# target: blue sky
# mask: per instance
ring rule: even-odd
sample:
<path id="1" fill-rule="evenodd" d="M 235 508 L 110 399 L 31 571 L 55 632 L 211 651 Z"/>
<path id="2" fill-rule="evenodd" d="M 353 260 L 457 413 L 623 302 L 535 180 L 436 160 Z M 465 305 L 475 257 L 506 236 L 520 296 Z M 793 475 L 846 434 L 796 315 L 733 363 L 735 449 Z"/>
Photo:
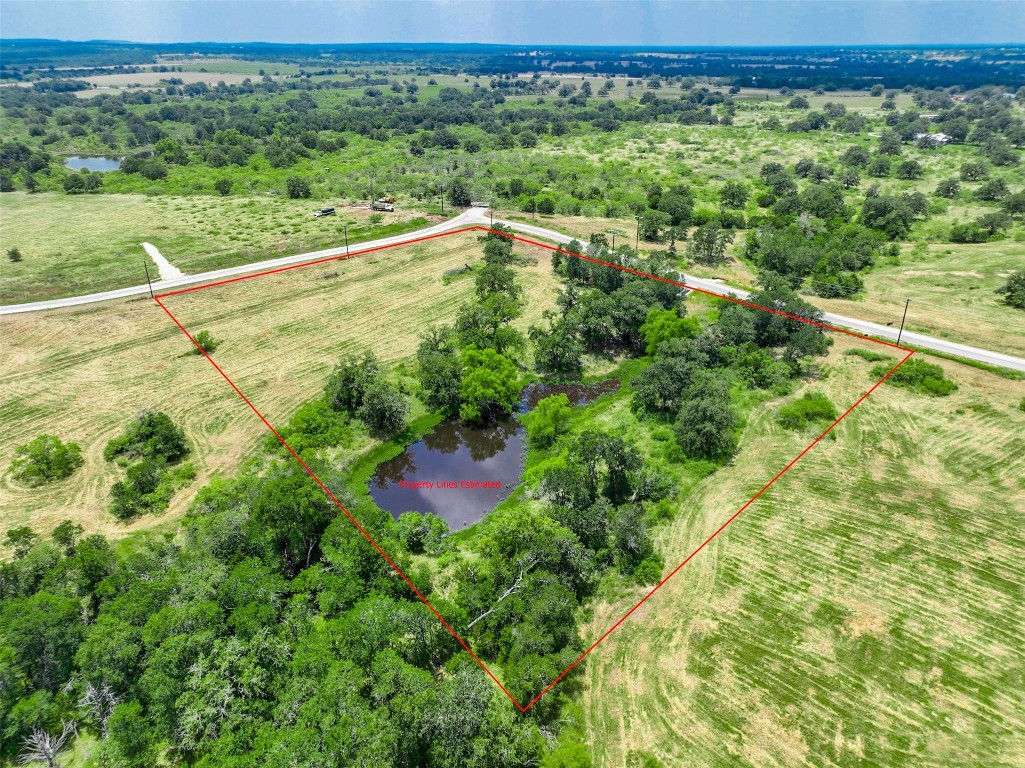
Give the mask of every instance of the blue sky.
<path id="1" fill-rule="evenodd" d="M 302 0 L 3 0 L 0 4 L 0 34 L 4 38 L 111 39 L 144 42 L 276 42 L 345 43 L 368 42 L 465 42 L 531 44 L 657 45 L 833 45 L 1025 42 L 1025 0 L 685 0 L 645 2 L 630 0 L 406 0 L 342 1 Z"/>

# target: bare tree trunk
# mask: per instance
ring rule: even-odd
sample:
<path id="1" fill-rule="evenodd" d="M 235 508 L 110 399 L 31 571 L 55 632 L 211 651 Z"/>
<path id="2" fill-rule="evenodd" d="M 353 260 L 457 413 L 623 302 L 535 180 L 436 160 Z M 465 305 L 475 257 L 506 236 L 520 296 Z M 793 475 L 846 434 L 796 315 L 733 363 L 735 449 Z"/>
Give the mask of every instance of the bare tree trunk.
<path id="1" fill-rule="evenodd" d="M 483 613 L 471 622 L 466 628 L 468 632 L 474 625 L 494 612 L 500 603 L 509 596 L 518 592 L 525 576 L 536 563 L 536 560 L 531 559 L 525 566 L 521 565 L 520 573 L 513 583 L 495 602 L 491 608 Z"/>

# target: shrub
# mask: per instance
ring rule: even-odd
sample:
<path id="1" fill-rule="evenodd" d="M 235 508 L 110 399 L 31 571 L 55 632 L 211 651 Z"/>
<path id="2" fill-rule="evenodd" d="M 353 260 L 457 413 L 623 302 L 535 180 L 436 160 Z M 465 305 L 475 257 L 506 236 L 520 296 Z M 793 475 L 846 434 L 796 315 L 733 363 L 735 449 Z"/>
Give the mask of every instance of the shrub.
<path id="1" fill-rule="evenodd" d="M 11 467 L 14 477 L 21 482 L 35 486 L 62 479 L 68 477 L 83 463 L 80 446 L 73 442 L 64 443 L 54 435 L 42 434 L 25 445 L 17 446 Z"/>
<path id="2" fill-rule="evenodd" d="M 884 354 L 859 348 L 854 348 L 845 351 L 844 355 L 859 357 L 870 362 L 879 362 L 893 359 L 892 357 Z"/>
<path id="3" fill-rule="evenodd" d="M 951 178 L 940 181 L 937 186 L 934 194 L 937 196 L 951 199 L 957 196 L 961 190 L 960 182 L 956 179 Z"/>
<path id="4" fill-rule="evenodd" d="M 279 431 L 281 435 L 295 451 L 300 453 L 306 450 L 348 444 L 351 438 L 351 432 L 345 416 L 332 409 L 325 398 L 303 403 L 287 425 Z M 268 445 L 275 447 L 280 444 L 273 435 L 268 435 Z"/>
<path id="5" fill-rule="evenodd" d="M 204 330 L 197 333 L 194 338 L 198 347 L 193 349 L 192 353 L 198 355 L 203 353 L 212 354 L 221 343 L 216 341 L 209 331 Z"/>
<path id="6" fill-rule="evenodd" d="M 1025 309 L 1025 270 L 1021 270 L 1012 274 L 1005 285 L 998 288 L 995 292 L 1004 296 L 1003 302 L 1018 309 Z"/>
<path id="7" fill-rule="evenodd" d="M 354 415 L 362 405 L 368 391 L 381 374 L 381 367 L 375 355 L 367 350 L 361 360 L 351 355 L 341 358 L 328 380 L 325 389 L 328 402 L 332 409 Z"/>
<path id="8" fill-rule="evenodd" d="M 633 571 L 631 575 L 634 582 L 640 585 L 654 585 L 661 581 L 664 564 L 661 558 L 657 555 L 653 553 L 640 562 Z"/>
<path id="9" fill-rule="evenodd" d="M 17 247 L 12 247 L 7 250 L 7 255 L 9 259 L 12 263 L 16 263 L 22 261 L 22 255 L 20 251 Z"/>
<path id="10" fill-rule="evenodd" d="M 965 223 L 961 224 L 956 224 L 951 227 L 949 238 L 951 242 L 965 244 L 986 242 L 989 238 L 989 233 L 974 223 Z"/>
<path id="11" fill-rule="evenodd" d="M 541 399 L 532 411 L 523 417 L 530 443 L 540 448 L 550 447 L 565 430 L 571 414 L 567 395 L 560 394 Z"/>
<path id="12" fill-rule="evenodd" d="M 167 169 L 162 162 L 155 160 L 151 160 L 142 163 L 138 172 L 146 178 L 153 181 L 163 179 L 167 177 Z"/>
<path id="13" fill-rule="evenodd" d="M 449 530 L 447 521 L 437 515 L 430 513 L 423 514 L 414 511 L 404 513 L 399 516 L 396 526 L 400 540 L 408 552 L 415 554 L 425 554 L 436 555 L 441 553 L 444 548 L 444 537 L 448 535 Z"/>
<path id="14" fill-rule="evenodd" d="M 286 183 L 286 189 L 288 197 L 292 199 L 303 199 L 310 198 L 311 194 L 311 189 L 308 181 L 299 175 L 294 175 L 287 178 Z"/>
<path id="15" fill-rule="evenodd" d="M 960 179 L 963 181 L 980 181 L 988 178 L 989 172 L 985 163 L 976 161 L 971 161 L 963 164 L 960 169 Z"/>
<path id="16" fill-rule="evenodd" d="M 939 365 L 928 363 L 923 360 L 913 358 L 905 363 L 887 378 L 887 382 L 895 386 L 909 388 L 933 396 L 945 396 L 957 391 L 957 385 L 952 381 L 946 378 L 943 370 Z M 870 374 L 877 378 L 885 377 L 890 367 L 884 364 L 873 368 Z"/>
<path id="17" fill-rule="evenodd" d="M 1009 194 L 1009 188 L 1005 180 L 1001 179 L 995 179 L 984 184 L 976 190 L 975 195 L 977 199 L 991 202 L 1000 200 Z"/>
<path id="18" fill-rule="evenodd" d="M 113 516 L 122 521 L 131 519 L 143 513 L 164 511 L 175 491 L 195 478 L 195 470 L 191 462 L 168 471 L 164 460 L 147 458 L 129 467 L 123 480 L 116 482 L 111 490 L 111 499 L 109 510 Z"/>
<path id="19" fill-rule="evenodd" d="M 807 392 L 800 398 L 779 408 L 778 422 L 787 429 L 799 430 L 814 422 L 834 422 L 839 415 L 833 403 L 823 394 L 816 392 Z"/>
<path id="20" fill-rule="evenodd" d="M 65 177 L 62 184 L 64 191 L 68 194 L 75 194 L 80 193 L 85 190 L 85 182 L 82 176 L 78 174 L 72 174 Z"/>

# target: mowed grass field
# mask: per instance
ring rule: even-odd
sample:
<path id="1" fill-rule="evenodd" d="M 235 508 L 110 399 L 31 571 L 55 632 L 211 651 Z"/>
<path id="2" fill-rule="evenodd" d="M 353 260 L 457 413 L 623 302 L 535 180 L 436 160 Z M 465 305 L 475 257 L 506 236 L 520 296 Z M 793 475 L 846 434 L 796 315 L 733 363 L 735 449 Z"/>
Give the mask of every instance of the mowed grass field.
<path id="1" fill-rule="evenodd" d="M 204 358 L 191 354 L 192 345 L 157 304 L 146 298 L 73 310 L 6 316 L 0 320 L 5 341 L 0 347 L 0 414 L 6 438 L 0 452 L 0 531 L 27 524 L 45 534 L 65 517 L 113 537 L 175 519 L 210 476 L 233 474 L 245 460 L 256 454 L 267 429 Z M 210 330 L 222 344 L 214 358 L 274 424 L 282 425 L 302 402 L 318 394 L 339 355 L 371 349 L 389 365 L 414 357 L 419 337 L 429 324 L 452 321 L 461 303 L 473 293 L 473 280 L 466 277 L 444 284 L 443 272 L 479 260 L 481 248 L 474 235 L 462 234 L 169 298 L 165 303 L 191 331 Z M 120 526 L 106 511 L 109 489 L 121 473 L 102 459 L 102 448 L 143 408 L 163 410 L 187 432 L 198 474 L 196 482 L 175 497 L 167 513 Z M 34 489 L 14 484 L 8 470 L 15 448 L 43 432 L 80 443 L 86 464 L 66 481 Z M 537 256 L 536 264 L 516 268 L 526 296 L 527 312 L 516 322 L 524 328 L 553 306 L 557 286 L 545 251 L 518 247 L 519 252 Z"/>
<path id="2" fill-rule="evenodd" d="M 1022 386 L 956 363 L 941 363 L 961 390 L 938 400 L 884 384 L 836 428 L 837 438 L 823 440 L 599 647 L 586 662 L 583 683 L 587 728 L 598 766 L 1025 766 L 1025 667 L 1023 599 L 1025 595 L 1025 414 L 1018 409 Z M 700 483 L 682 501 L 677 516 L 658 537 L 669 570 L 680 562 L 808 444 L 818 432 L 788 433 L 775 422 L 778 399 L 753 412 L 734 462 Z M 810 384 L 845 408 L 871 386 L 870 363 L 840 353 L 860 342 L 838 339 L 821 378 Z M 644 592 L 597 606 L 586 627 L 586 643 L 602 635 Z"/>
<path id="3" fill-rule="evenodd" d="M 84 294 L 145 283 L 144 261 L 156 280 L 156 269 L 139 244 L 152 242 L 171 263 L 188 274 L 344 244 L 343 226 L 347 226 L 350 244 L 428 225 L 417 210 L 401 210 L 384 215 L 379 223 L 370 222 L 371 210 L 339 207 L 337 215 L 316 220 L 311 214 L 320 207 L 340 205 L 337 200 L 294 200 L 270 197 L 185 197 L 133 195 L 78 195 L 6 193 L 0 207 L 0 251 L 18 247 L 23 260 L 14 264 L 5 257 L 0 262 L 0 303 L 10 304 Z"/>

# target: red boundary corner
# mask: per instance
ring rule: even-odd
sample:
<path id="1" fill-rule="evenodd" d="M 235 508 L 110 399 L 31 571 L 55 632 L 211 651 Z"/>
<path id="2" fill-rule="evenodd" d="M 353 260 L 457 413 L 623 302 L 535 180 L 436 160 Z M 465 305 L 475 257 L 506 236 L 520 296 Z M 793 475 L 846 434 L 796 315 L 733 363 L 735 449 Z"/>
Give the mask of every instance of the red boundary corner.
<path id="1" fill-rule="evenodd" d="M 813 321 L 776 310 L 768 309 L 734 297 L 723 297 L 709 291 L 619 265 L 613 264 L 515 235 L 481 226 L 470 226 L 424 237 L 414 238 L 391 244 L 301 263 L 156 295 L 154 299 L 175 324 L 319 486 L 323 491 L 405 582 L 417 596 L 521 712 L 526 712 L 588 656 L 599 645 L 758 499 L 777 481 L 914 354 L 913 350 L 848 330 Z M 540 692 L 526 704 L 521 704 L 502 684 L 483 661 L 476 655 L 465 640 L 455 631 L 372 537 L 367 532 L 223 370 L 201 346 L 164 303 L 163 299 L 208 288 L 328 262 L 342 260 L 378 251 L 476 230 L 498 234 L 510 239 L 589 261 L 771 313 L 871 342 L 907 352 L 903 358 L 743 505 L 727 519 L 692 552 Z"/>

